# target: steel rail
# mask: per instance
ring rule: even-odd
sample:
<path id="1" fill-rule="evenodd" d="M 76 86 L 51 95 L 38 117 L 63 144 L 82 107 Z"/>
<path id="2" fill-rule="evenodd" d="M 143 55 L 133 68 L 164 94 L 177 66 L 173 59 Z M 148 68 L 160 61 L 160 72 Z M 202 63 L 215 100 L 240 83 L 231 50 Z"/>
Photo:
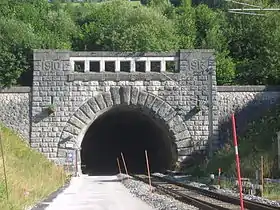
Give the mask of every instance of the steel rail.
<path id="1" fill-rule="evenodd" d="M 214 191 L 209 190 L 200 188 L 186 184 L 163 177 L 152 175 L 152 176 L 157 178 L 161 180 L 169 183 L 178 186 L 182 187 L 186 189 L 198 192 L 200 194 L 222 201 L 233 204 L 238 205 L 240 204 L 240 199 L 236 197 L 219 193 Z M 246 209 L 253 210 L 280 210 L 280 207 L 277 207 L 261 203 L 248 200 L 244 199 L 244 206 Z"/>
<path id="2" fill-rule="evenodd" d="M 161 192 L 165 194 L 169 195 L 180 201 L 189 205 L 192 205 L 200 209 L 205 210 L 228 210 L 233 208 L 229 208 L 218 205 L 214 203 L 211 203 L 201 199 L 195 198 L 186 194 L 185 194 L 183 190 L 179 190 L 173 187 L 175 186 L 176 188 L 176 185 L 172 184 L 174 186 L 172 187 L 165 186 L 164 185 L 168 184 L 168 180 L 162 180 L 158 177 L 154 176 L 151 176 L 153 180 L 151 184 L 156 189 Z M 134 178 L 138 180 L 143 182 L 148 183 L 148 175 L 144 175 L 140 174 L 142 175 L 130 175 Z M 160 180 L 160 183 L 159 181 L 155 181 L 155 179 Z"/>

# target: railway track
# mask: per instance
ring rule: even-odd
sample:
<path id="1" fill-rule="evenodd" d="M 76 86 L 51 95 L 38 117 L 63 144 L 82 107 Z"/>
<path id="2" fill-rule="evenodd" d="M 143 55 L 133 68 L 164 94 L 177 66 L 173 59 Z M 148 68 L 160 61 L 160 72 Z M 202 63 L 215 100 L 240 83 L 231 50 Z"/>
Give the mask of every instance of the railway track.
<path id="1" fill-rule="evenodd" d="M 182 202 L 196 207 L 203 210 L 215 210 L 213 209 L 222 210 L 234 210 L 240 209 L 240 202 L 238 198 L 232 196 L 226 195 L 221 194 L 213 191 L 200 188 L 181 183 L 162 177 L 152 175 L 151 178 L 152 182 L 152 186 L 158 191 L 164 194 L 169 195 Z M 280 209 L 279 207 L 275 207 L 247 200 L 244 200 L 244 205 L 245 209 L 252 210 L 273 210 Z M 132 175 L 134 178 L 149 184 L 148 176 L 141 174 L 142 175 L 136 174 L 138 175 Z"/>

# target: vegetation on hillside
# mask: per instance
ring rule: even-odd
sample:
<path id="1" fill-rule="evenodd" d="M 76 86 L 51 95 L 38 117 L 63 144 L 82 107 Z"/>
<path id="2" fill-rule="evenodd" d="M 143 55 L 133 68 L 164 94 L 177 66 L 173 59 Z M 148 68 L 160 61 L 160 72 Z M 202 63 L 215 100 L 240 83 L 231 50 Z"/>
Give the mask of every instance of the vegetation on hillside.
<path id="1" fill-rule="evenodd" d="M 2 160 L 3 157 L 0 151 L 0 210 L 21 210 L 31 206 L 45 197 L 57 189 L 65 183 L 66 177 L 64 171 L 60 168 L 56 166 L 48 160 L 40 153 L 29 148 L 29 146 L 12 131 L 4 126 L 0 125 L 0 131 L 1 131 L 6 171 L 7 175 L 8 191 L 9 200 L 6 199 L 6 188 L 4 176 L 3 164 Z"/>
<path id="2" fill-rule="evenodd" d="M 262 155 L 264 159 L 264 176 L 271 178 L 276 177 L 280 177 L 280 171 L 278 170 L 277 159 L 277 132 L 279 131 L 280 123 L 280 103 L 277 106 L 270 110 L 262 117 L 258 121 L 254 121 L 248 125 L 247 132 L 243 135 L 239 135 L 238 138 L 239 151 L 241 171 L 243 177 L 247 177 L 254 178 L 256 170 L 260 170 L 261 160 Z M 198 175 L 213 173 L 217 173 L 219 166 L 226 176 L 236 176 L 236 171 L 235 152 L 232 137 L 230 137 L 225 145 L 221 149 L 216 152 L 211 160 L 200 165 L 188 169 L 191 173 Z"/>
<path id="3" fill-rule="evenodd" d="M 93 3 L 72 3 L 66 0 L 55 0 L 50 3 L 45 0 L 1 0 L 0 7 L 0 86 L 8 86 L 18 84 L 31 85 L 32 78 L 31 74 L 32 68 L 32 49 L 38 48 L 53 49 L 130 51 L 171 51 L 180 49 L 207 48 L 215 49 L 217 61 L 217 80 L 219 84 L 268 84 L 272 85 L 280 83 L 279 69 L 280 63 L 279 57 L 280 49 L 280 13 L 268 12 L 266 16 L 237 15 L 228 13 L 226 9 L 233 6 L 231 2 L 215 1 L 189 0 L 142 0 L 141 4 L 124 0 L 110 0 L 98 3 L 100 1 L 84 1 Z M 269 7 L 273 5 L 277 7 L 279 5 L 277 1 L 268 0 L 264 1 L 256 1 L 255 4 Z"/>

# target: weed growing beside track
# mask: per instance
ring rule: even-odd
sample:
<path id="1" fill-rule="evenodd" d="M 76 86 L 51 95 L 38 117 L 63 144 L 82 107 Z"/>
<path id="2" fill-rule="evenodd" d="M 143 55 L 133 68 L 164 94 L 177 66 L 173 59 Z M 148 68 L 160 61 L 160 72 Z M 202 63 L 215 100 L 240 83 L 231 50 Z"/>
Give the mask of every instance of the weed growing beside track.
<path id="1" fill-rule="evenodd" d="M 246 178 L 255 179 L 255 172 L 260 169 L 261 155 L 264 159 L 264 177 L 280 179 L 280 172 L 277 166 L 277 132 L 280 131 L 280 103 L 272 109 L 268 110 L 264 116 L 248 125 L 247 131 L 241 135 L 237 133 L 238 137 L 241 172 L 241 176 Z M 215 153 L 212 159 L 198 164 L 191 168 L 186 169 L 186 173 L 201 177 L 206 175 L 208 178 L 210 173 L 218 174 L 218 168 L 222 168 L 223 175 L 227 177 L 236 177 L 235 155 L 232 137 L 227 140 L 226 144 Z M 271 199 L 280 200 L 280 183 L 265 183 L 264 188 L 264 196 Z M 232 186 L 232 183 L 224 183 L 225 186 Z M 230 129 L 229 132 L 233 132 Z"/>
<path id="2" fill-rule="evenodd" d="M 29 148 L 28 144 L 18 137 L 16 133 L 0 124 L 4 155 L 7 177 L 9 201 L 6 198 L 6 191 L 3 167 L 2 156 L 0 152 L 0 210 L 22 210 L 32 205 L 41 200 L 60 187 L 66 182 L 66 175 L 62 168 L 58 167 L 47 159 L 47 158 L 40 153 Z"/>

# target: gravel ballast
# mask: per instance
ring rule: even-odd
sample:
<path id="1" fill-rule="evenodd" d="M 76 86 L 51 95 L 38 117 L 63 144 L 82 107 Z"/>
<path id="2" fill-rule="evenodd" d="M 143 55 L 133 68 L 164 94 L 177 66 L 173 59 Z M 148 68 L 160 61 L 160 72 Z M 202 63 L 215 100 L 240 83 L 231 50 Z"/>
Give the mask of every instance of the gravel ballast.
<path id="1" fill-rule="evenodd" d="M 159 173 L 155 173 L 155 175 L 163 177 L 163 176 L 172 180 L 176 181 L 196 187 L 200 188 L 209 189 L 209 187 L 204 184 L 197 182 L 190 182 L 190 179 L 189 181 L 188 176 L 185 176 L 185 179 L 183 178 L 184 176 L 172 176 L 164 175 Z M 251 195 L 243 194 L 243 198 L 247 200 L 248 200 L 265 204 L 277 207 L 280 207 L 280 202 L 278 201 L 270 200 L 262 197 Z M 238 197 L 239 197 L 239 193 L 230 189 L 217 189 L 214 191 L 222 194 L 227 195 Z"/>
<path id="2" fill-rule="evenodd" d="M 139 198 L 154 208 L 158 210 L 195 210 L 199 209 L 195 207 L 190 205 L 185 204 L 169 196 L 160 194 L 159 193 L 155 191 L 151 192 L 150 186 L 147 184 L 143 182 L 136 180 L 135 180 L 131 177 L 121 174 L 119 174 L 118 177 L 122 182 L 125 187 L 128 188 L 131 194 Z"/>

